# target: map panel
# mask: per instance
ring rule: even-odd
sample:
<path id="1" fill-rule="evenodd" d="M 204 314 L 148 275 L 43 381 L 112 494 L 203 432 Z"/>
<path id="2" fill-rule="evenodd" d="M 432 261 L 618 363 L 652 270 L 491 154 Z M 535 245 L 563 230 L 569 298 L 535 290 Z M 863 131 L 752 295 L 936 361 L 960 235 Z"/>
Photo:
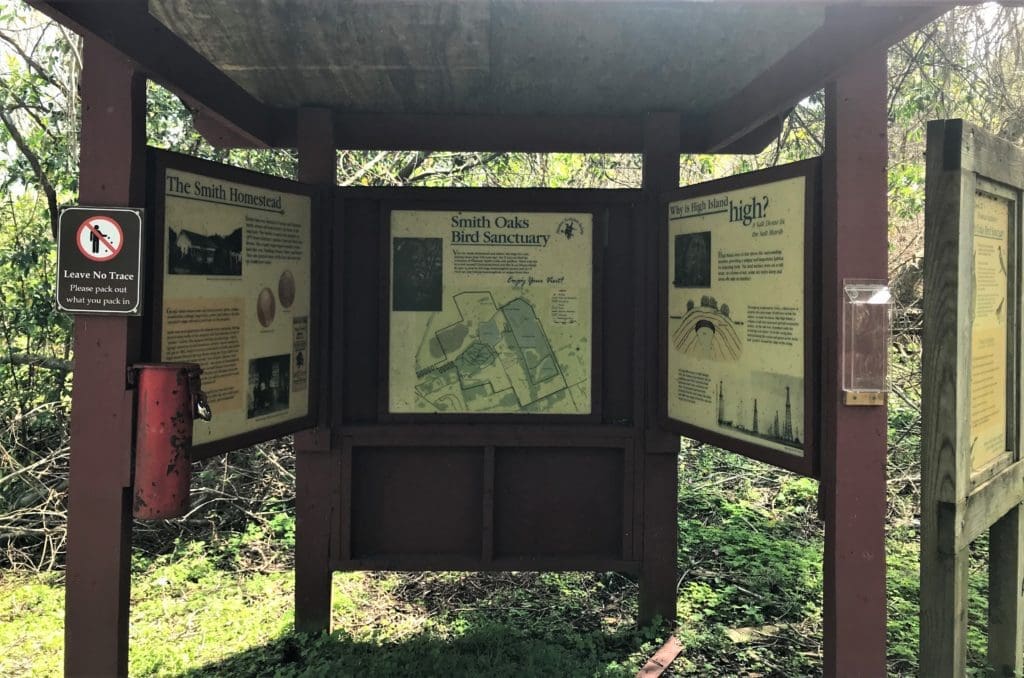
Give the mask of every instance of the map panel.
<path id="1" fill-rule="evenodd" d="M 590 414 L 591 408 L 592 308 L 592 219 L 590 214 L 395 211 L 391 215 L 391 281 L 389 411 L 395 413 Z"/>

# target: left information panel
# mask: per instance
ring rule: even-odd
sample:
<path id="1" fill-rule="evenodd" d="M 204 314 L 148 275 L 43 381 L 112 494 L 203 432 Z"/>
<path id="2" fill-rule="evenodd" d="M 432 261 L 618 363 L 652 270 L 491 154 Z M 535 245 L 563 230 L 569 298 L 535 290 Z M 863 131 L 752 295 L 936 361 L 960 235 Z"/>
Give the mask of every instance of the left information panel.
<path id="1" fill-rule="evenodd" d="M 309 412 L 311 276 L 311 197 L 166 167 L 163 174 L 162 253 L 162 296 L 159 336 L 161 362 L 196 362 L 203 368 L 202 381 L 215 417 L 210 422 L 196 421 L 193 440 L 197 446 L 304 418 Z"/>

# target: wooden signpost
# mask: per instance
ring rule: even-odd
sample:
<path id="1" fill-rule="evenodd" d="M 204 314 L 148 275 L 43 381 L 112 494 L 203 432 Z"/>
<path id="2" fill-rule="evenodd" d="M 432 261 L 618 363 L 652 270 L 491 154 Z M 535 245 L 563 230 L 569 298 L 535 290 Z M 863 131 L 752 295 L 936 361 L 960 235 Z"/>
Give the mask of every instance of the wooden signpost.
<path id="1" fill-rule="evenodd" d="M 989 531 L 988 662 L 998 675 L 1020 675 L 1024 670 L 1024 595 L 1024 522 L 1020 506 L 1024 499 L 1024 463 L 1020 456 L 1021 318 L 1021 207 L 1024 188 L 1024 151 L 962 121 L 934 121 L 928 127 L 923 391 L 922 398 L 921 676 L 963 676 L 966 668 L 969 546 Z"/>

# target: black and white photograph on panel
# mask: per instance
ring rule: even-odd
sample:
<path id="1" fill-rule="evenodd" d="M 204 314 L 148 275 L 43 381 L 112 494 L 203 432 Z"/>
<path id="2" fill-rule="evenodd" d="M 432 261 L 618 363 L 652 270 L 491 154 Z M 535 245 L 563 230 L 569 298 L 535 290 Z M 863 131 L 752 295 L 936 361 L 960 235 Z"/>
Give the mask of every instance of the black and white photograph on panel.
<path id="1" fill-rule="evenodd" d="M 442 251 L 443 243 L 441 238 L 415 238 L 403 237 L 393 239 L 393 311 L 442 311 L 443 269 Z"/>
<path id="2" fill-rule="evenodd" d="M 168 273 L 180 275 L 230 276 L 238 277 L 242 275 L 242 228 L 237 228 L 225 235 L 216 234 L 208 235 L 186 228 L 175 229 L 171 226 L 168 230 Z"/>
<path id="3" fill-rule="evenodd" d="M 675 235 L 674 286 L 678 288 L 709 288 L 711 284 L 711 231 Z"/>
<path id="4" fill-rule="evenodd" d="M 289 408 L 291 354 L 283 354 L 253 359 L 249 361 L 247 418 L 251 419 L 283 410 Z"/>

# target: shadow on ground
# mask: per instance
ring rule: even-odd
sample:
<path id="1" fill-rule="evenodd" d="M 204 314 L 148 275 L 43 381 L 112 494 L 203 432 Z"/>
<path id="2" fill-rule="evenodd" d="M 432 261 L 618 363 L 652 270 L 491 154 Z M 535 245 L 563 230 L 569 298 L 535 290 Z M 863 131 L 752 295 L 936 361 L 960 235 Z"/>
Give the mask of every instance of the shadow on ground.
<path id="1" fill-rule="evenodd" d="M 634 676 L 647 657 L 661 644 L 662 636 L 658 629 L 636 630 L 635 621 L 636 583 L 621 575 L 594 573 L 437 573 L 375 574 L 376 583 L 368 588 L 382 592 L 374 600 L 347 601 L 344 574 L 336 578 L 333 606 L 335 633 L 327 635 L 286 634 L 269 643 L 182 674 L 186 676 L 554 676 Z"/>
<path id="2" fill-rule="evenodd" d="M 637 661 L 629 660 L 644 644 L 636 635 L 627 633 L 601 634 L 553 639 L 530 637 L 518 629 L 500 624 L 467 629 L 460 636 L 445 639 L 426 632 L 399 642 L 356 641 L 345 633 L 316 636 L 289 634 L 267 645 L 234 655 L 225 660 L 182 674 L 189 677 L 211 676 L 487 676 L 634 676 L 639 667 Z"/>

